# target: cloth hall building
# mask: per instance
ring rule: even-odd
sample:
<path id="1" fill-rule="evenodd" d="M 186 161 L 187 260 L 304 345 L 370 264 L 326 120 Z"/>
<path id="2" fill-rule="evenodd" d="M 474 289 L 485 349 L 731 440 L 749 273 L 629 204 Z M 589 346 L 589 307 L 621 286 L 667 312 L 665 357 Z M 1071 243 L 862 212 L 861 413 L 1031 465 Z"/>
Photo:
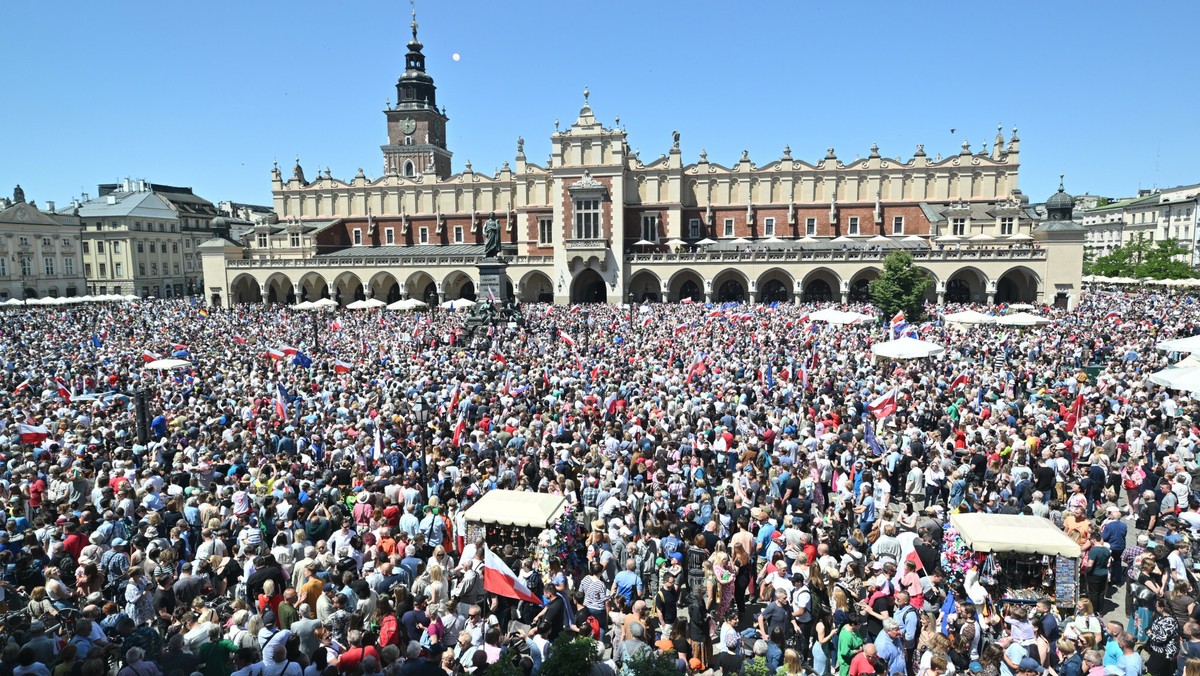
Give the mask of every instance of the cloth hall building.
<path id="1" fill-rule="evenodd" d="M 333 177 L 328 169 L 309 178 L 298 160 L 288 176 L 276 165 L 271 178 L 275 216 L 256 224 L 241 242 L 213 238 L 201 246 L 207 300 L 214 304 L 257 302 L 292 303 L 329 296 L 343 304 L 372 297 L 389 302 L 410 296 L 431 303 L 476 295 L 476 263 L 483 253 L 483 224 L 492 214 L 499 223 L 513 296 L 524 302 L 729 301 L 850 301 L 862 299 L 890 249 L 906 248 L 933 279 L 930 302 L 1075 302 L 1081 286 L 1084 229 L 1071 220 L 1070 197 L 1061 188 L 1039 212 L 1018 189 L 1020 142 L 1015 128 L 1007 139 L 998 131 L 990 150 L 973 151 L 967 141 L 952 155 L 930 157 L 920 145 L 908 159 L 886 157 L 874 145 L 866 157 L 844 162 L 832 149 L 814 162 L 794 157 L 786 146 L 778 158 L 758 163 L 745 152 L 728 166 L 710 160 L 701 149 L 695 161 L 685 161 L 679 134 L 664 140 L 665 153 L 646 159 L 631 151 L 625 128 L 598 121 L 586 92 L 576 120 L 551 136 L 551 156 L 539 162 L 527 157 L 520 138 L 514 158 L 494 175 L 475 172 L 469 162 L 452 174 L 445 111 L 439 106 L 414 23 L 404 71 L 396 86 L 396 103 L 387 105 L 381 176 L 370 179 L 362 169 L 349 181 Z"/>

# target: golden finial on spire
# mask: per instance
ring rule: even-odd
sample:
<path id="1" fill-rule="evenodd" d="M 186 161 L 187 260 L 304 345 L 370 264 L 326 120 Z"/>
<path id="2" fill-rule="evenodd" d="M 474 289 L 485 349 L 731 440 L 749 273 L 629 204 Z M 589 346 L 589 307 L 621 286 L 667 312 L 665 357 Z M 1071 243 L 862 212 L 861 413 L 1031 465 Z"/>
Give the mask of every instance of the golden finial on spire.
<path id="1" fill-rule="evenodd" d="M 415 0 L 410 0 L 410 4 L 412 8 L 412 19 L 411 26 L 413 39 L 416 40 L 417 38 L 418 24 L 416 19 Z"/>

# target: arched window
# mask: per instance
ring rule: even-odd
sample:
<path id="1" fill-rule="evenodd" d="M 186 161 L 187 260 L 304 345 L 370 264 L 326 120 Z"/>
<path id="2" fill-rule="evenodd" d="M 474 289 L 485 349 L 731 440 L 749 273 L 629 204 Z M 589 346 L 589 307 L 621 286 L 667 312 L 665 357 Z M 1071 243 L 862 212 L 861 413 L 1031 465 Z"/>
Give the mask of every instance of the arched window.
<path id="1" fill-rule="evenodd" d="M 413 141 L 412 136 L 405 136 L 404 143 L 404 145 L 412 145 Z"/>
<path id="2" fill-rule="evenodd" d="M 405 162 L 404 166 L 404 170 L 403 174 L 406 176 L 411 177 L 415 175 L 415 170 L 413 162 L 410 160 Z"/>

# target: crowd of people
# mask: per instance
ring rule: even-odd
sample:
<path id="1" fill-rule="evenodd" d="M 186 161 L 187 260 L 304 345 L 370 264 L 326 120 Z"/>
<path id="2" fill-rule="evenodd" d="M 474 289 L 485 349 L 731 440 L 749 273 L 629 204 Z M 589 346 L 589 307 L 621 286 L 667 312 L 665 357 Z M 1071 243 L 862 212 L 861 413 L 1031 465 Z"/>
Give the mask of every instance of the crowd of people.
<path id="1" fill-rule="evenodd" d="M 1200 629 L 1192 546 L 1200 525 L 1195 477 L 1200 410 L 1188 394 L 1149 385 L 1145 377 L 1182 357 L 1154 349 L 1162 339 L 1200 333 L 1200 305 L 1190 296 L 1161 290 L 1092 288 L 1073 309 L 1038 308 L 1052 323 L 1028 329 L 947 325 L 938 306 L 910 328 L 946 350 L 936 358 L 882 361 L 869 350 L 893 329 L 875 308 L 852 306 L 879 319 L 839 327 L 809 320 L 809 304 L 524 306 L 524 322 L 469 332 L 464 312 L 296 312 L 277 304 L 205 309 L 184 300 L 7 310 L 0 325 L 0 491 L 7 513 L 0 541 L 1 676 L 283 676 L 483 674 L 503 663 L 516 673 L 539 674 L 572 639 L 596 641 L 594 673 L 633 673 L 638 661 L 660 653 L 682 673 L 998 675 L 1200 676 Z M 949 516 L 965 511 L 1047 518 L 1080 545 L 1078 598 L 1007 601 L 979 575 L 953 569 L 945 559 Z M 462 513 L 496 488 L 561 495 L 583 532 L 568 558 L 540 556 L 538 533 L 502 544 L 471 537 Z M 494 555 L 540 603 L 514 598 L 490 583 Z M 187 364 L 153 371 L 147 362 L 166 354 Z M 894 413 L 871 406 L 892 395 Z"/>

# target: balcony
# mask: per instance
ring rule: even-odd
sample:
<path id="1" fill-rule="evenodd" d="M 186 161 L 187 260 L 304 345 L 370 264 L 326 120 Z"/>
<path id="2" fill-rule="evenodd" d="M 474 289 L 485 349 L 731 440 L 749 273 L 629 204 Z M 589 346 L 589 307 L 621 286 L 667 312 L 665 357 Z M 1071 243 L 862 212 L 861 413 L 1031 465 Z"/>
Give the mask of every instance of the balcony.
<path id="1" fill-rule="evenodd" d="M 631 263 L 702 263 L 777 262 L 839 262 L 852 261 L 881 262 L 891 250 L 789 250 L 791 251 L 743 252 L 649 253 L 626 255 L 625 260 Z M 988 261 L 992 260 L 1037 261 L 1046 260 L 1046 250 L 1038 248 L 1028 248 L 1014 249 L 965 248 L 959 249 L 925 250 L 909 250 L 915 261 Z"/>
<path id="2" fill-rule="evenodd" d="M 604 238 L 591 238 L 587 239 L 579 238 L 572 238 L 565 240 L 564 247 L 566 251 L 571 252 L 585 253 L 588 252 L 592 253 L 603 252 L 609 248 L 609 241 Z"/>
<path id="3" fill-rule="evenodd" d="M 231 269 L 294 269 L 305 270 L 310 269 L 360 267 L 466 267 L 475 265 L 483 257 L 475 255 L 440 255 L 433 254 L 417 256 L 336 256 L 328 255 L 311 258 L 286 258 L 236 259 L 227 261 L 227 266 Z M 553 256 L 519 255 L 504 258 L 510 266 L 522 266 L 549 265 L 553 264 Z"/>

